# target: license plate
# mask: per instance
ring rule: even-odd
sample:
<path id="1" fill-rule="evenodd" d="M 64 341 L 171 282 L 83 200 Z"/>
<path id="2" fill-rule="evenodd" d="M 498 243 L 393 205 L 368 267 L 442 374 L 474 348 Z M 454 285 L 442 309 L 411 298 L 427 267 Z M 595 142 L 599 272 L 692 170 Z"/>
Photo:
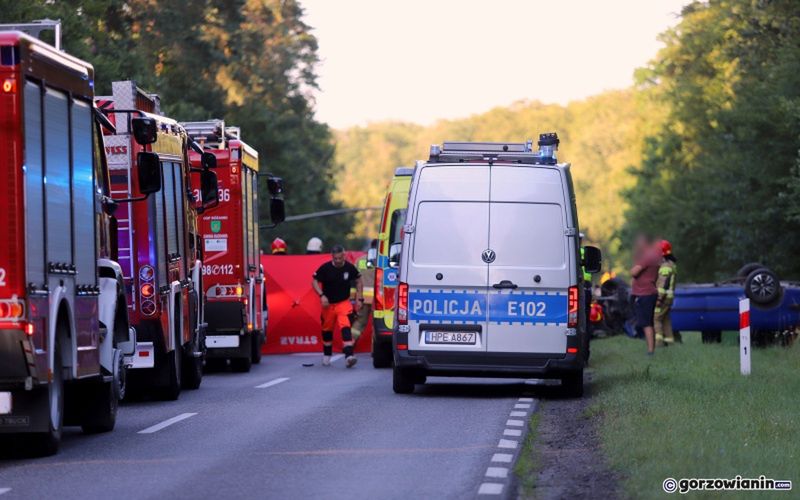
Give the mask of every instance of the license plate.
<path id="1" fill-rule="evenodd" d="M 12 397 L 11 392 L 0 392 L 0 415 L 7 415 L 12 413 Z"/>
<path id="2" fill-rule="evenodd" d="M 428 344 L 445 344 L 468 345 L 475 345 L 477 340 L 477 332 L 464 332 L 442 331 L 425 331 L 425 342 Z"/>

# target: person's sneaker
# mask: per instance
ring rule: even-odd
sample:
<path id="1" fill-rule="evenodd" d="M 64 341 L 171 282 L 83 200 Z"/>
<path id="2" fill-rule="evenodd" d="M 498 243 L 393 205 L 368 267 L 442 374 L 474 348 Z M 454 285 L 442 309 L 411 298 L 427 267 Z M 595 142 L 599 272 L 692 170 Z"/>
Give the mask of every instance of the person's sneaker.
<path id="1" fill-rule="evenodd" d="M 357 362 L 357 358 L 354 356 L 348 356 L 346 359 L 346 367 L 349 368 L 353 367 Z"/>
<path id="2" fill-rule="evenodd" d="M 331 366 L 331 356 L 325 355 L 324 354 L 322 362 L 322 366 L 327 367 Z"/>

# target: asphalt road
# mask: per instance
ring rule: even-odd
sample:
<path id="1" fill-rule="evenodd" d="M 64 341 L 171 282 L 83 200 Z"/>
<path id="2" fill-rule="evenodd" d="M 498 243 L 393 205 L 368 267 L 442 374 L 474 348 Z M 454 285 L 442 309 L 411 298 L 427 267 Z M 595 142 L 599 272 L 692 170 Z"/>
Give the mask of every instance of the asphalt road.
<path id="1" fill-rule="evenodd" d="M 499 479 L 512 464 L 507 463 L 522 436 L 508 425 L 520 427 L 525 420 L 535 402 L 525 397 L 526 386 L 518 380 L 432 378 L 412 395 L 395 395 L 391 388 L 391 370 L 373 370 L 368 356 L 360 356 L 357 367 L 347 370 L 341 357 L 330 368 L 321 367 L 318 356 L 268 356 L 248 374 L 215 373 L 205 376 L 200 390 L 183 392 L 178 402 L 134 402 L 121 407 L 115 431 L 99 435 L 83 435 L 79 429 L 67 428 L 59 455 L 41 459 L 0 459 L 0 500 L 23 498 L 93 499 L 98 498 L 474 498 L 480 491 L 508 495 L 512 490 Z M 314 367 L 301 366 L 314 361 Z"/>

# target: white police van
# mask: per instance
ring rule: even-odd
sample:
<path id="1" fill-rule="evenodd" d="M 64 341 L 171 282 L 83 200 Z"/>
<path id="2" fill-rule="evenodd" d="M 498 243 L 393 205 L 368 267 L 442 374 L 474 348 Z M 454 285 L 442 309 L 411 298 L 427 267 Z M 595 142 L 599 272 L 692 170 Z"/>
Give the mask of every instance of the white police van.
<path id="1" fill-rule="evenodd" d="M 429 375 L 530 378 L 561 378 L 565 391 L 576 397 L 583 393 L 583 349 L 586 332 L 581 264 L 591 273 L 600 270 L 600 250 L 586 246 L 584 262 L 580 261 L 578 224 L 573 185 L 568 164 L 557 164 L 555 156 L 559 141 L 555 133 L 540 135 L 539 151 L 533 152 L 531 143 L 443 143 L 443 147 L 432 146 L 428 162 L 419 162 L 412 181 L 402 247 L 393 249 L 393 265 L 401 267 L 397 297 L 397 322 L 393 341 L 394 361 L 393 388 L 396 393 L 409 393 Z"/>

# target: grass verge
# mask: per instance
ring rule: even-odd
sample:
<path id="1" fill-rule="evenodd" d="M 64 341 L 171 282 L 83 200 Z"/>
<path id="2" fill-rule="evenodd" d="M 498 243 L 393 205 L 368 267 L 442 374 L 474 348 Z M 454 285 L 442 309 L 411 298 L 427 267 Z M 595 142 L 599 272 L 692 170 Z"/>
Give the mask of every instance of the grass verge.
<path id="1" fill-rule="evenodd" d="M 514 471 L 518 480 L 518 495 L 523 498 L 529 498 L 533 497 L 541 461 L 541 455 L 538 449 L 534 445 L 537 436 L 537 432 L 543 403 L 540 399 L 538 407 L 529 420 L 529 430 L 519 457 L 515 466 Z"/>
<path id="2" fill-rule="evenodd" d="M 620 336 L 593 342 L 592 349 L 593 384 L 591 414 L 601 417 L 600 432 L 603 450 L 610 464 L 625 477 L 624 491 L 634 498 L 652 498 L 666 496 L 661 486 L 665 478 L 710 478 L 757 477 L 762 474 L 771 478 L 792 480 L 796 488 L 800 487 L 800 436 L 800 347 L 757 349 L 752 353 L 752 375 L 745 377 L 739 374 L 739 353 L 735 333 L 727 334 L 721 344 L 702 344 L 698 333 L 684 333 L 684 344 L 658 350 L 653 358 L 646 357 L 644 342 Z M 726 492 L 724 498 L 745 498 L 753 494 Z M 703 497 L 719 496 L 719 492 L 704 492 L 692 496 Z M 763 496 L 774 496 L 777 492 L 768 492 Z"/>

